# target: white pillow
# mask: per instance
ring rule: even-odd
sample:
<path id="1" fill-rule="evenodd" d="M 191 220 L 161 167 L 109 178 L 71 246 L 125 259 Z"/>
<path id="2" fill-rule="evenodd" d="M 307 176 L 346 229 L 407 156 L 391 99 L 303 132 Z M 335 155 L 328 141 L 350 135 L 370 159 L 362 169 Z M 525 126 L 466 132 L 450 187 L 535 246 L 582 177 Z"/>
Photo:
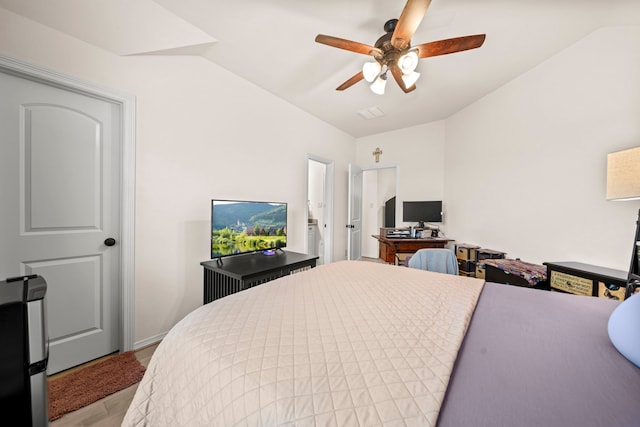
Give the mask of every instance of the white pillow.
<path id="1" fill-rule="evenodd" d="M 618 351 L 626 358 L 640 368 L 640 293 L 636 293 L 617 306 L 609 317 L 608 326 L 608 333 L 611 341 Z"/>

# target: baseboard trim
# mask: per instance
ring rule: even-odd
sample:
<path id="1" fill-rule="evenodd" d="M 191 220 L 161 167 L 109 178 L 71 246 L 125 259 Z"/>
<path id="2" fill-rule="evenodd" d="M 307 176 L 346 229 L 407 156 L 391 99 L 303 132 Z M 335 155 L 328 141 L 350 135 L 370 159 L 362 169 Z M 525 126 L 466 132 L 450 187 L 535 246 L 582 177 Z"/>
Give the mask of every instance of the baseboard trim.
<path id="1" fill-rule="evenodd" d="M 137 351 L 141 349 L 158 343 L 163 340 L 167 333 L 163 333 L 140 341 L 135 342 L 134 345 L 134 350 Z"/>

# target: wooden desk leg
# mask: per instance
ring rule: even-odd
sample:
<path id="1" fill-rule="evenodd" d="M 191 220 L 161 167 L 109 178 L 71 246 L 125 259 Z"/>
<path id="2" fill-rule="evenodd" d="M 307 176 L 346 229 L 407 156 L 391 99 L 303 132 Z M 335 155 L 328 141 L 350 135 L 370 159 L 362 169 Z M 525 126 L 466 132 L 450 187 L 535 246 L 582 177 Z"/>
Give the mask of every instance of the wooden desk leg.
<path id="1" fill-rule="evenodd" d="M 395 259 L 396 253 L 394 245 L 390 245 L 379 241 L 379 258 L 383 259 L 387 263 L 391 264 L 395 264 Z"/>

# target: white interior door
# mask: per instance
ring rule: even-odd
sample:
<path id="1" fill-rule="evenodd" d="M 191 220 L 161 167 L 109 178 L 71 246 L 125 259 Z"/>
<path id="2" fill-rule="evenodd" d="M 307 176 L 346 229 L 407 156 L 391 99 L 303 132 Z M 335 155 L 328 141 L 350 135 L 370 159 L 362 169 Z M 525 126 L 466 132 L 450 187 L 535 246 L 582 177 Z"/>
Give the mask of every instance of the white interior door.
<path id="1" fill-rule="evenodd" d="M 347 254 L 349 260 L 357 260 L 361 258 L 362 230 L 362 202 L 363 180 L 363 169 L 356 165 L 349 164 L 348 173 L 349 171 L 348 198 L 348 220 Z"/>
<path id="2" fill-rule="evenodd" d="M 0 214 L 0 278 L 32 273 L 42 275 L 48 284 L 45 300 L 47 328 L 49 339 L 49 375 L 116 351 L 120 343 L 119 315 L 120 309 L 120 253 L 120 140 L 122 133 L 119 106 L 108 101 L 0 72 L 0 136 L 0 189 L 3 193 Z M 108 239 L 113 239 L 116 243 L 110 246 Z"/>

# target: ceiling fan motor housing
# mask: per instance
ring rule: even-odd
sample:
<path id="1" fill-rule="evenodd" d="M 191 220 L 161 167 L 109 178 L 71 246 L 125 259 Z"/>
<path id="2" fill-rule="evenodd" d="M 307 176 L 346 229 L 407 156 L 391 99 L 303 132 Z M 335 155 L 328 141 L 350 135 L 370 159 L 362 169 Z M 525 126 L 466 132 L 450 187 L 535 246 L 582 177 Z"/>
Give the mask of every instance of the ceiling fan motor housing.
<path id="1" fill-rule="evenodd" d="M 389 19 L 384 25 L 384 31 L 387 33 L 393 33 L 394 29 L 395 30 L 398 20 L 399 19 Z"/>
<path id="2" fill-rule="evenodd" d="M 389 32 L 388 32 L 382 36 L 376 41 L 374 46 L 379 49 L 383 52 L 382 56 L 373 56 L 381 65 L 388 65 L 396 62 L 398 58 L 405 54 L 411 48 L 410 44 L 402 50 L 397 49 L 391 42 L 393 34 L 393 29 Z M 397 22 L 397 19 L 388 21 L 385 25 L 385 30 L 390 22 L 395 21 L 392 28 L 395 28 L 395 22 Z"/>

